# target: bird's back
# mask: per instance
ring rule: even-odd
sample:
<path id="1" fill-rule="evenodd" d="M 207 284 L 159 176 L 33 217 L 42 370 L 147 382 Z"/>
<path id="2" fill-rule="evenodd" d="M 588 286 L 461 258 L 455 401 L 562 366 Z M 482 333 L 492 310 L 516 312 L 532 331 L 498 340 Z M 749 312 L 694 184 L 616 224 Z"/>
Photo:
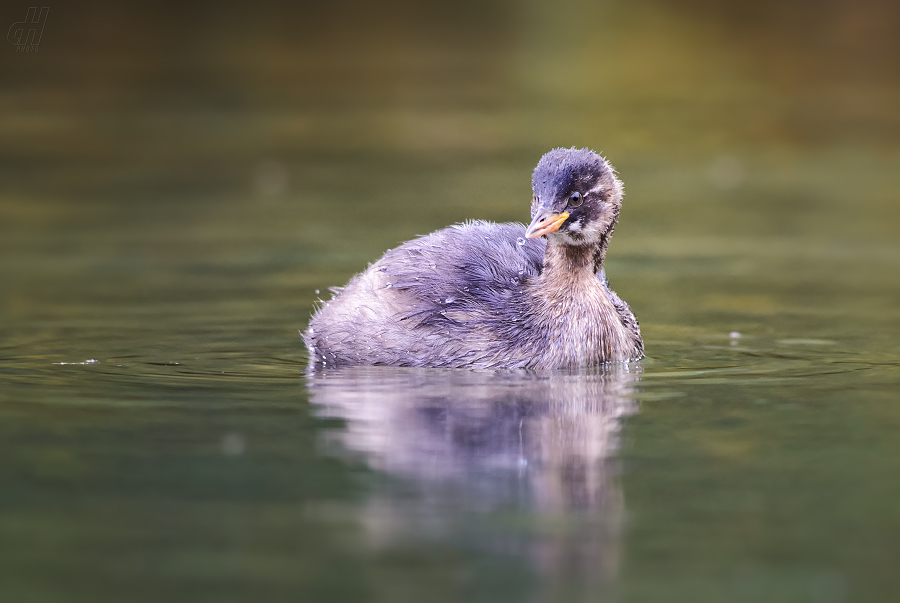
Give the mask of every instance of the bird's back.
<path id="1" fill-rule="evenodd" d="M 486 365 L 503 349 L 509 349 L 511 341 L 501 341 L 496 332 L 498 326 L 509 323 L 522 308 L 521 286 L 540 273 L 545 244 L 542 240 L 525 240 L 523 224 L 471 221 L 443 229 L 407 242 L 392 250 L 352 280 L 316 312 L 304 337 L 316 364 L 383 364 L 407 366 L 461 366 Z"/>

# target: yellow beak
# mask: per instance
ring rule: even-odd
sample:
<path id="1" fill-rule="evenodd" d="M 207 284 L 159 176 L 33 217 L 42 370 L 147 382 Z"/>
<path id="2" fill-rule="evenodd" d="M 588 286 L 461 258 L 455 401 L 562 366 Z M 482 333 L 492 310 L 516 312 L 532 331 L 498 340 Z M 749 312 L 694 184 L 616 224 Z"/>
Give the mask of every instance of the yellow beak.
<path id="1" fill-rule="evenodd" d="M 537 214 L 535 218 L 526 230 L 525 238 L 531 239 L 558 231 L 561 226 L 570 215 L 567 211 L 557 214 L 550 212 L 542 212 Z"/>

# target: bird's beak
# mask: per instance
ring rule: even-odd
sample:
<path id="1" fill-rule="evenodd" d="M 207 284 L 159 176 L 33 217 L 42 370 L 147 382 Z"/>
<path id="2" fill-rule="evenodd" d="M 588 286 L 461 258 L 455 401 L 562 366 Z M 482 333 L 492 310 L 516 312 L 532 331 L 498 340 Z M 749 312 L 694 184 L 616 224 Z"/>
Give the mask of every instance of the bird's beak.
<path id="1" fill-rule="evenodd" d="M 542 211 L 537 213 L 534 219 L 526 230 L 525 237 L 529 239 L 538 237 L 558 231 L 561 226 L 570 215 L 567 211 L 557 214 L 550 211 Z"/>

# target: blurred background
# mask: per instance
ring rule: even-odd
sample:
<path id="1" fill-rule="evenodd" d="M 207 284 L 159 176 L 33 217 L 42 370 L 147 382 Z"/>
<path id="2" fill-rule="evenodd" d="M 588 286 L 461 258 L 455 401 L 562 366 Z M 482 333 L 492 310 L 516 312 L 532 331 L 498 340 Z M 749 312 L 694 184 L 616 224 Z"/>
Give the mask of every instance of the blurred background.
<path id="1" fill-rule="evenodd" d="M 900 330 L 900 4 L 886 0 L 710 1 L 705 0 L 369 2 L 338 0 L 313 3 L 52 3 L 36 49 L 6 44 L 0 53 L 0 532 L 4 592 L 14 600 L 238 600 L 245 597 L 378 600 L 522 600 L 524 589 L 548 600 L 594 600 L 563 573 L 543 584 L 516 555 L 442 537 L 359 552 L 354 504 L 387 479 L 358 456 L 327 455 L 318 448 L 322 432 L 343 424 L 310 411 L 300 337 L 316 300 L 400 242 L 464 219 L 528 220 L 531 169 L 552 147 L 586 146 L 604 154 L 618 169 L 627 193 L 606 268 L 613 286 L 640 317 L 648 351 L 638 411 L 623 431 L 624 531 L 614 545 L 624 560 L 611 588 L 624 600 L 879 601 L 898 591 L 889 561 L 900 555 L 895 402 Z M 0 30 L 24 20 L 30 5 L 7 2 L 0 11 Z M 502 530 L 545 533 L 529 516 L 502 524 Z"/>
<path id="2" fill-rule="evenodd" d="M 60 294 L 88 304 L 96 290 L 68 268 L 76 261 L 129 283 L 104 292 L 128 303 L 224 293 L 245 310 L 302 326 L 309 289 L 338 284 L 395 243 L 462 219 L 526 220 L 530 172 L 540 155 L 555 146 L 587 146 L 605 154 L 620 171 L 628 193 L 611 263 L 649 253 L 722 257 L 734 249 L 795 257 L 834 252 L 834 242 L 891 245 L 897 236 L 900 10 L 893 2 L 706 2 L 615 2 L 358 3 L 162 4 L 139 8 L 104 2 L 52 5 L 37 52 L 3 52 L 1 241 L 6 278 L 22 285 L 5 288 L 0 307 L 10 317 L 56 311 Z M 842 268 L 884 274 L 884 267 L 855 260 Z M 11 23 L 23 20 L 27 7 L 7 6 L 2 17 Z M 258 312 L 276 300 L 290 303 Z"/>

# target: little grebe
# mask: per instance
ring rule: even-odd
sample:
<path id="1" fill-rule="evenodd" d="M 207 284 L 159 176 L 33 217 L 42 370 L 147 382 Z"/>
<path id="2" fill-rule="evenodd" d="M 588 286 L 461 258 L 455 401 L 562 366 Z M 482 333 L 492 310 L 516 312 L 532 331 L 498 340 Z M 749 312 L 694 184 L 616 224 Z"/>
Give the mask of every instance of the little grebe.
<path id="1" fill-rule="evenodd" d="M 374 365 L 438 367 L 555 369 L 642 358 L 644 349 L 637 321 L 627 304 L 610 289 L 602 265 L 619 213 L 623 191 L 610 163 L 589 149 L 559 149 L 544 154 L 533 173 L 532 221 L 530 226 L 473 221 L 455 225 L 407 242 L 389 252 L 335 293 L 334 297 L 315 312 L 303 337 L 309 350 L 311 366 Z"/>

